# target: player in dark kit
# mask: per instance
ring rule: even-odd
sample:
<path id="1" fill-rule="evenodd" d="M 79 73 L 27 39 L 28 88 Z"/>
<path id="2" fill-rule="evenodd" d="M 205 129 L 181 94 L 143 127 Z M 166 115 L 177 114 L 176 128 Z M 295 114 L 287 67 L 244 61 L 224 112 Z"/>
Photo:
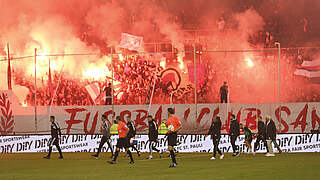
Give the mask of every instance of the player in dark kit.
<path id="1" fill-rule="evenodd" d="M 219 116 L 215 116 L 211 126 L 208 132 L 208 135 L 211 135 L 211 138 L 213 142 L 214 147 L 213 156 L 211 159 L 212 160 L 214 160 L 216 156 L 217 151 L 218 152 L 220 156 L 220 159 L 223 159 L 224 156 L 220 150 L 218 146 L 219 146 L 219 144 L 221 136 L 221 120 Z"/>
<path id="2" fill-rule="evenodd" d="M 251 129 L 245 126 L 242 125 L 244 124 L 240 124 L 240 130 L 241 128 L 245 136 L 245 143 L 248 148 L 250 153 L 253 153 L 254 156 L 255 154 L 256 153 L 252 152 L 252 148 L 251 144 L 253 139 L 254 134 L 255 135 Z"/>
<path id="3" fill-rule="evenodd" d="M 112 157 L 111 155 L 112 158 L 113 156 L 113 150 L 110 140 L 111 135 L 110 132 L 110 126 L 108 122 L 107 123 L 107 119 L 106 115 L 102 115 L 101 119 L 103 123 L 102 127 L 103 135 L 100 141 L 100 142 L 97 153 L 91 156 L 95 157 L 93 158 L 98 158 L 99 155 L 104 144 L 107 142 L 108 146 L 111 150 Z"/>
<path id="4" fill-rule="evenodd" d="M 231 120 L 229 134 L 230 138 L 233 151 L 233 155 L 231 156 L 237 156 L 241 153 L 238 150 L 238 148 L 236 144 L 235 143 L 237 139 L 240 134 L 240 128 L 238 120 L 236 119 L 234 114 L 231 115 Z"/>
<path id="5" fill-rule="evenodd" d="M 178 117 L 174 116 L 174 109 L 172 108 L 168 108 L 168 119 L 167 123 L 168 129 L 168 149 L 170 152 L 170 154 L 172 161 L 173 164 L 168 167 L 171 168 L 178 166 L 175 158 L 174 147 L 175 146 L 177 145 L 177 132 L 182 128 L 180 120 L 179 121 Z"/>
<path id="6" fill-rule="evenodd" d="M 268 153 L 265 155 L 269 157 L 270 156 L 275 156 L 273 150 L 272 143 L 274 139 L 275 141 L 276 137 L 276 127 L 274 122 L 270 116 L 267 116 L 266 119 L 266 138 L 268 150 Z"/>
<path id="7" fill-rule="evenodd" d="M 153 150 L 159 153 L 161 151 L 159 150 L 155 147 L 158 141 L 158 129 L 157 125 L 155 121 L 150 114 L 148 117 L 149 131 L 148 135 L 149 139 L 149 146 L 150 154 L 148 158 L 146 159 L 151 159 L 153 158 L 152 153 Z M 160 158 L 162 158 L 162 153 L 160 153 Z"/>
<path id="8" fill-rule="evenodd" d="M 55 120 L 55 116 L 50 116 L 51 128 L 51 138 L 48 143 L 49 149 L 48 155 L 43 158 L 48 159 L 50 159 L 51 154 L 52 150 L 52 146 L 55 145 L 57 149 L 58 150 L 60 155 L 59 159 L 63 159 L 63 157 L 61 149 L 59 145 L 59 140 L 61 137 L 61 132 L 60 128 L 58 124 Z"/>
<path id="9" fill-rule="evenodd" d="M 140 156 L 140 152 L 139 151 L 134 145 L 130 143 L 130 139 L 135 137 L 136 133 L 135 125 L 134 124 L 132 120 L 131 121 L 131 117 L 129 114 L 127 117 L 127 127 L 129 128 L 128 139 L 130 147 L 135 150 L 138 154 L 138 156 Z"/>
<path id="10" fill-rule="evenodd" d="M 254 144 L 254 151 L 255 153 L 260 142 L 260 141 L 264 141 L 263 142 L 267 150 L 268 153 L 268 151 L 267 144 L 265 139 L 266 135 L 266 131 L 265 122 L 264 124 L 263 120 L 261 116 L 259 116 L 258 121 L 258 132 L 256 142 Z"/>
<path id="11" fill-rule="evenodd" d="M 134 161 L 130 150 L 129 149 L 130 145 L 129 144 L 128 135 L 130 130 L 129 129 L 125 123 L 121 121 L 121 117 L 119 116 L 116 117 L 116 118 L 118 125 L 119 123 L 118 129 L 119 139 L 117 140 L 115 156 L 114 154 L 114 160 L 107 162 L 111 164 L 116 164 L 116 161 L 119 154 L 121 148 L 125 148 L 126 151 L 130 158 L 131 159 L 130 164 L 134 164 Z"/>

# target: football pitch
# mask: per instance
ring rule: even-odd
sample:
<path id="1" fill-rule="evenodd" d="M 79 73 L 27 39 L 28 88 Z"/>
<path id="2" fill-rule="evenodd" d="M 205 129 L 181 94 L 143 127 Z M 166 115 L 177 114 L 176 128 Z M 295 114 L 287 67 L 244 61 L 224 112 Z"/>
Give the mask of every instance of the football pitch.
<path id="1" fill-rule="evenodd" d="M 250 154 L 242 154 L 238 157 L 232 157 L 231 154 L 225 154 L 225 159 L 210 160 L 212 154 L 204 153 L 180 153 L 177 157 L 178 167 L 174 168 L 168 168 L 171 162 L 168 158 L 168 153 L 160 160 L 158 154 L 154 153 L 154 159 L 150 160 L 145 160 L 148 154 L 144 153 L 139 157 L 134 153 L 135 164 L 129 164 L 129 158 L 124 157 L 125 153 L 120 153 L 117 164 L 111 165 L 106 162 L 110 160 L 110 153 L 101 153 L 99 159 L 95 159 L 91 157 L 91 153 L 64 153 L 64 159 L 60 160 L 57 153 L 53 153 L 50 160 L 43 159 L 44 153 L 26 153 L 24 154 L 0 154 L 0 180 L 45 180 L 72 180 L 95 179 L 128 180 L 135 179 L 139 180 L 150 179 L 154 180 L 159 179 L 172 179 L 176 180 L 197 179 L 233 179 L 257 179 L 261 180 L 266 179 L 280 179 L 285 180 L 300 179 L 318 179 L 320 176 L 320 153 L 276 154 L 276 157 L 265 157 L 264 154 L 257 154 L 254 156 Z"/>

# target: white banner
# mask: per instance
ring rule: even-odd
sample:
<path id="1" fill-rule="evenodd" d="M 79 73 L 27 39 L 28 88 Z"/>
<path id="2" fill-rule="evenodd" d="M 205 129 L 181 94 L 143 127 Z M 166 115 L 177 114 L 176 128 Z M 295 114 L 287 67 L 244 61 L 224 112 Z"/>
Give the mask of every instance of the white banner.
<path id="1" fill-rule="evenodd" d="M 130 50 L 139 51 L 142 45 L 143 41 L 143 37 L 131 35 L 132 34 L 122 33 L 122 36 L 121 41 L 119 47 L 122 48 L 128 49 Z"/>
<path id="2" fill-rule="evenodd" d="M 13 153 L 36 152 L 48 152 L 48 147 L 47 145 L 50 138 L 49 135 L 30 135 L 25 136 L 0 136 L 0 153 Z M 281 134 L 277 136 L 277 141 L 283 152 L 320 152 L 320 134 Z M 60 145 L 63 152 L 96 152 L 102 135 L 63 135 L 60 141 Z M 178 135 L 178 140 L 180 145 L 175 148 L 180 152 L 212 152 L 213 148 L 212 141 L 209 136 L 205 138 L 205 135 Z M 138 141 L 137 148 L 142 152 L 149 152 L 149 143 L 147 135 L 138 135 L 136 137 Z M 232 152 L 229 136 L 225 135 L 222 135 L 219 147 L 222 152 Z M 160 135 L 157 145 L 158 150 L 167 151 L 167 141 L 165 136 Z M 244 137 L 242 134 L 235 143 L 239 146 L 240 152 L 249 152 L 244 143 Z M 261 141 L 257 152 L 266 152 L 266 148 Z M 115 147 L 117 136 L 112 136 L 112 143 Z M 106 152 L 108 146 L 105 144 L 101 152 Z M 252 145 L 253 147 L 255 141 L 253 139 Z M 54 151 L 56 151 L 54 146 Z M 274 148 L 276 152 L 278 151 Z M 109 148 L 108 152 L 110 152 Z"/>

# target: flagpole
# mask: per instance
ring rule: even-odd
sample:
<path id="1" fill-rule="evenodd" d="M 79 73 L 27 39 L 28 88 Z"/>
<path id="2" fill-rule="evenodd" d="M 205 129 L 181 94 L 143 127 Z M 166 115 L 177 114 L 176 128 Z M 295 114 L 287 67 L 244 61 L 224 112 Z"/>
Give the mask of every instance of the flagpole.
<path id="1" fill-rule="evenodd" d="M 12 90 L 11 77 L 11 63 L 10 54 L 10 50 L 9 43 L 7 43 L 7 53 L 8 63 L 7 76 L 8 86 L 8 90 Z"/>
<path id="2" fill-rule="evenodd" d="M 229 95 L 230 89 L 228 86 L 227 97 L 226 107 L 227 105 L 226 110 L 226 119 L 228 119 L 229 115 L 228 117 L 229 110 L 230 96 Z M 232 74 L 233 74 L 233 73 L 232 72 Z"/>
<path id="3" fill-rule="evenodd" d="M 281 120 L 282 122 L 281 115 L 281 109 L 282 111 L 281 102 L 281 71 L 280 67 L 281 69 L 280 61 L 281 49 L 280 44 L 281 43 L 277 42 L 274 44 L 278 45 L 278 58 L 279 74 L 279 105 L 280 109 L 279 114 L 280 118 L 279 123 L 279 130 L 281 133 Z"/>
<path id="4" fill-rule="evenodd" d="M 196 73 L 196 46 L 194 43 L 194 75 L 195 89 L 195 93 L 194 91 L 195 95 L 195 120 L 197 120 L 197 88 Z"/>
<path id="5" fill-rule="evenodd" d="M 157 76 L 155 75 L 154 74 L 155 77 L 153 85 L 153 87 L 150 99 L 148 110 L 148 114 L 149 114 L 151 107 L 153 97 L 155 88 L 156 80 L 157 80 Z"/>
<path id="6" fill-rule="evenodd" d="M 112 94 L 112 100 L 111 98 L 112 102 L 112 122 L 113 124 L 114 116 L 114 81 L 113 83 L 114 79 L 114 73 L 113 58 L 113 50 L 111 46 L 111 60 L 112 74 L 112 92 L 111 96 Z"/>
<path id="7" fill-rule="evenodd" d="M 38 132 L 37 121 L 37 65 L 36 67 L 37 63 L 37 48 L 35 48 L 35 56 L 34 54 L 35 60 L 35 110 L 34 108 L 35 112 L 35 129 L 36 133 Z"/>
<path id="8" fill-rule="evenodd" d="M 173 97 L 173 92 L 172 90 L 170 97 L 170 105 L 173 104 L 173 99 L 172 101 Z"/>
<path id="9" fill-rule="evenodd" d="M 63 65 L 60 71 L 60 73 L 58 83 L 53 95 L 53 96 L 50 103 L 49 116 L 51 115 L 51 110 L 53 103 L 53 101 L 55 97 L 59 86 L 61 81 L 62 74 L 63 68 L 64 70 L 64 65 Z"/>

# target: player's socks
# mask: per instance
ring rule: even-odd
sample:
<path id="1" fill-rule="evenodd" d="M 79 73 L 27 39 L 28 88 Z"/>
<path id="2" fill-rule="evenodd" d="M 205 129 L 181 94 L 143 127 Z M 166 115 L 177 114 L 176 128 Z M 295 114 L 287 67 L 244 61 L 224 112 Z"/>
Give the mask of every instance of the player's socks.
<path id="1" fill-rule="evenodd" d="M 119 151 L 116 151 L 114 156 L 113 161 L 116 161 L 119 154 Z"/>
<path id="2" fill-rule="evenodd" d="M 153 148 L 152 143 L 154 143 L 150 141 L 149 146 L 149 151 L 150 155 L 149 153 L 149 158 L 146 159 L 151 159 L 152 159 L 152 152 Z M 151 158 L 150 158 L 150 157 L 151 157 Z"/>
<path id="3" fill-rule="evenodd" d="M 61 149 L 59 145 L 57 147 L 58 152 L 59 150 L 60 159 L 63 159 L 63 157 Z"/>
<path id="4" fill-rule="evenodd" d="M 173 163 L 176 164 L 176 162 L 175 155 L 173 150 L 170 150 L 170 155 Z"/>
<path id="5" fill-rule="evenodd" d="M 130 150 L 128 150 L 127 153 L 129 156 L 132 162 L 133 162 L 133 159 L 132 154 Z"/>
<path id="6" fill-rule="evenodd" d="M 53 147 L 49 147 L 49 149 L 48 156 L 46 157 L 50 157 L 51 156 L 52 148 Z"/>
<path id="7" fill-rule="evenodd" d="M 112 156 L 110 157 L 112 158 L 114 154 L 112 146 L 110 140 L 107 141 L 108 147 L 109 148 L 110 148 Z M 108 149 L 107 148 L 107 150 L 108 150 Z"/>

